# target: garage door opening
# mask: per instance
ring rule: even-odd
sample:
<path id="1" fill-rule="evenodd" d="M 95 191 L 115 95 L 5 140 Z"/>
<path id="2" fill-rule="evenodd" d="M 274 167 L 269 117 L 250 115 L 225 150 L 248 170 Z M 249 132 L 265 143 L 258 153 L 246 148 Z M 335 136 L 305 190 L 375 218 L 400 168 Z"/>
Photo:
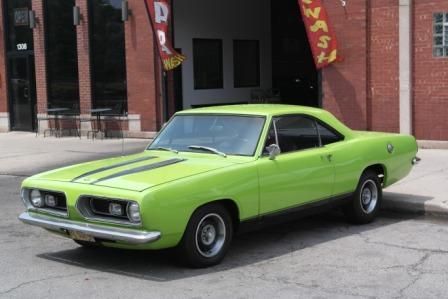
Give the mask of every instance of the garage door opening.
<path id="1" fill-rule="evenodd" d="M 166 95 L 166 108 L 169 115 L 180 109 L 228 104 L 257 103 L 289 104 L 319 107 L 321 103 L 321 85 L 319 73 L 315 67 L 304 25 L 301 16 L 297 0 L 248 0 L 244 1 L 232 0 L 204 0 L 186 1 L 174 0 L 172 4 L 174 45 L 187 59 L 179 68 L 170 73 Z"/>

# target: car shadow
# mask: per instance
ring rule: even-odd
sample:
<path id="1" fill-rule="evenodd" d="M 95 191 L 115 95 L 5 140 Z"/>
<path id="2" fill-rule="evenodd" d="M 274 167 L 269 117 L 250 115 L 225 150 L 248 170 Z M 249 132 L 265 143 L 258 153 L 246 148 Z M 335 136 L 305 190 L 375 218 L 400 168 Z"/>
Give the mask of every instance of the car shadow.
<path id="1" fill-rule="evenodd" d="M 219 265 L 205 269 L 190 269 L 180 264 L 176 258 L 175 250 L 147 251 L 135 251 L 104 248 L 89 249 L 78 247 L 69 250 L 40 254 L 38 257 L 60 263 L 76 266 L 101 272 L 106 272 L 153 281 L 170 281 L 224 271 L 266 261 L 327 242 L 338 239 L 356 235 L 411 219 L 416 219 L 422 216 L 414 214 L 400 214 L 392 212 L 382 212 L 379 220 L 367 225 L 359 226 L 348 224 L 341 211 L 332 211 L 325 214 L 310 217 L 284 224 L 271 227 L 261 230 L 236 236 L 225 260 Z"/>

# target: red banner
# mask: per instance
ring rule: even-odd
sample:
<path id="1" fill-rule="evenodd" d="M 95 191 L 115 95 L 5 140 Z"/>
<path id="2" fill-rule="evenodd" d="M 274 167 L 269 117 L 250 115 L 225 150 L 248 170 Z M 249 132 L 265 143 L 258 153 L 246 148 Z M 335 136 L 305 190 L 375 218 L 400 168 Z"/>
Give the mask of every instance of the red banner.
<path id="1" fill-rule="evenodd" d="M 324 7 L 321 0 L 298 0 L 299 5 L 313 55 L 315 64 L 317 69 L 321 69 L 338 60 L 338 46 L 335 33 L 333 29 L 329 24 L 327 12 Z"/>
<path id="2" fill-rule="evenodd" d="M 180 54 L 175 51 L 169 38 L 169 31 L 171 12 L 170 5 L 168 0 L 144 0 L 149 18 L 152 25 L 153 30 L 155 34 L 155 38 L 158 45 L 159 53 L 161 58 L 164 69 L 167 71 L 174 69 L 183 63 L 182 62 L 187 58 Z"/>

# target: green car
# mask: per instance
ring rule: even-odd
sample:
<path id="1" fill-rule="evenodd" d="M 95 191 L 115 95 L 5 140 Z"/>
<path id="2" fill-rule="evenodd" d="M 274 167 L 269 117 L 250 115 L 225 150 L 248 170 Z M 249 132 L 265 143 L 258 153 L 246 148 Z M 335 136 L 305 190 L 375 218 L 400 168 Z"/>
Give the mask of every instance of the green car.
<path id="1" fill-rule="evenodd" d="M 316 108 L 282 105 L 237 105 L 196 109 L 177 113 L 143 153 L 81 164 L 39 174 L 24 180 L 21 195 L 27 211 L 20 215 L 20 220 L 72 239 L 83 246 L 103 246 L 128 249 L 153 250 L 176 247 L 186 263 L 194 267 L 208 267 L 222 261 L 236 232 L 247 231 L 275 221 L 286 221 L 313 212 L 341 206 L 353 223 L 370 223 L 378 213 L 382 198 L 382 189 L 405 177 L 416 162 L 417 145 L 414 137 L 397 134 L 353 131 L 340 122 L 331 113 Z"/>

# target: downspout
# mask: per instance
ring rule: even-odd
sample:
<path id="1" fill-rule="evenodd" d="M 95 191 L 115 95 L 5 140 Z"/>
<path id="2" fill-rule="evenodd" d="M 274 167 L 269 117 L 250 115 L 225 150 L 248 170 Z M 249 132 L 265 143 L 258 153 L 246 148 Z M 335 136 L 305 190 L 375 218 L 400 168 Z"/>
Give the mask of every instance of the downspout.
<path id="1" fill-rule="evenodd" d="M 373 92 L 372 88 L 371 59 L 371 38 L 372 34 L 371 29 L 371 20 L 372 8 L 371 1 L 366 1 L 366 122 L 367 130 L 373 130 L 373 123 L 372 119 L 373 107 Z"/>

